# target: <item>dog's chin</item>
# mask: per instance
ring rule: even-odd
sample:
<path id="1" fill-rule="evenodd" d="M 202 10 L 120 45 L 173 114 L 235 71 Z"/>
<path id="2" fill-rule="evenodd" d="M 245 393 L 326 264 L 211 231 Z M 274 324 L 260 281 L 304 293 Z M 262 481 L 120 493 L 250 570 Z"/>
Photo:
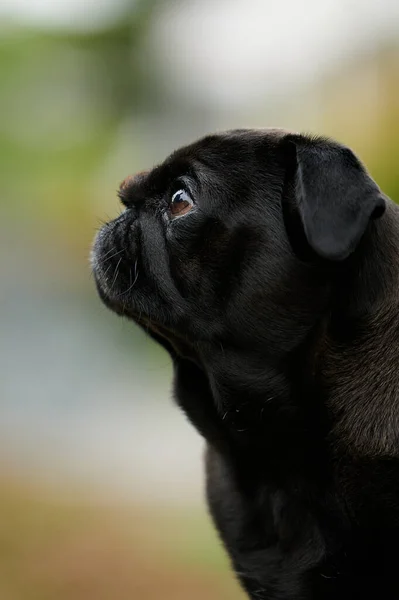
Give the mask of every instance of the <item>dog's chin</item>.
<path id="1" fill-rule="evenodd" d="M 95 273 L 95 282 L 98 294 L 101 300 L 105 306 L 117 314 L 122 316 L 124 315 L 128 316 L 126 313 L 126 306 L 120 299 L 117 292 L 113 293 L 109 291 L 108 287 L 102 278 L 101 274 Z"/>
<path id="2" fill-rule="evenodd" d="M 134 295 L 127 296 L 126 293 L 120 292 L 121 285 L 117 279 L 111 288 L 108 285 L 101 272 L 94 270 L 94 277 L 97 290 L 99 296 L 104 305 L 113 312 L 121 316 L 124 316 L 137 322 L 140 320 L 144 325 L 148 320 L 143 313 L 143 310 L 135 306 Z"/>
<path id="3" fill-rule="evenodd" d="M 96 275 L 95 280 L 99 296 L 105 306 L 118 315 L 125 317 L 132 321 L 140 327 L 152 338 L 158 343 L 165 348 L 174 359 L 178 357 L 190 360 L 200 365 L 200 362 L 191 342 L 188 341 L 185 335 L 181 333 L 169 323 L 164 323 L 162 318 L 154 306 L 149 306 L 147 313 L 135 306 L 134 299 L 134 295 L 129 297 L 128 301 L 123 301 L 123 298 L 117 291 L 109 293 L 107 286 L 102 285 L 101 278 Z M 149 300 L 146 304 L 150 305 Z"/>

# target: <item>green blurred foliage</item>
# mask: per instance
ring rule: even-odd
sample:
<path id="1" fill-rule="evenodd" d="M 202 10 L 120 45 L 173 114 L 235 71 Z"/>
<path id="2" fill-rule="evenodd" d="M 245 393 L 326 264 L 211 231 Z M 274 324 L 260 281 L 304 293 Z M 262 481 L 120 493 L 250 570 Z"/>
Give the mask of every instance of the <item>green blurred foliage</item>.
<path id="1" fill-rule="evenodd" d="M 399 43 L 395 41 L 380 48 L 376 53 L 363 55 L 354 61 L 349 61 L 346 67 L 320 84 L 322 91 L 321 99 L 322 111 L 321 125 L 323 132 L 338 138 L 353 147 L 364 161 L 379 185 L 395 202 L 399 202 L 399 172 L 397 167 L 399 152 Z"/>
<path id="2" fill-rule="evenodd" d="M 3 192 L 0 199 L 0 210 L 11 217 L 15 216 L 27 222 L 45 219 L 59 226 L 59 234 L 69 232 L 67 225 L 73 226 L 75 240 L 86 236 L 88 224 L 92 222 L 95 205 L 90 187 L 109 151 L 119 127 L 128 116 L 138 114 L 148 102 L 146 71 L 138 48 L 147 30 L 156 1 L 134 2 L 134 8 L 108 29 L 83 33 L 42 31 L 11 27 L 4 30 L 0 53 L 1 92 L 0 99 L 0 156 Z"/>

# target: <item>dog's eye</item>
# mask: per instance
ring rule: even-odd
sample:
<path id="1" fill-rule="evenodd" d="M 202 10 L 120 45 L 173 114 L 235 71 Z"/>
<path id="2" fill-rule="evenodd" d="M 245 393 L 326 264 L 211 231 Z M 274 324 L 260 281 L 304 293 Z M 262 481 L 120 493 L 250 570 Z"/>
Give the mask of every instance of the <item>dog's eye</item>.
<path id="1" fill-rule="evenodd" d="M 170 206 L 170 212 L 172 217 L 182 216 L 190 211 L 193 206 L 193 201 L 189 195 L 184 189 L 180 189 L 174 193 L 171 199 Z"/>

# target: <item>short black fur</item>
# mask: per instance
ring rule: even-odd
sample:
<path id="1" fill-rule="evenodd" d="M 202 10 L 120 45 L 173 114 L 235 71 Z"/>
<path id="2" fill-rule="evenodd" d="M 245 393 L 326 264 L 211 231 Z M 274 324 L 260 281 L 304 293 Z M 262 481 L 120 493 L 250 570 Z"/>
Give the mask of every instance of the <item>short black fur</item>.
<path id="1" fill-rule="evenodd" d="M 207 497 L 210 511 L 240 582 L 250 598 L 274 600 L 393 599 L 399 598 L 399 550 L 396 542 L 399 533 L 398 282 L 399 215 L 396 206 L 386 198 L 351 150 L 325 138 L 312 138 L 279 130 L 237 130 L 207 137 L 172 154 L 162 165 L 122 183 L 120 195 L 127 210 L 100 231 L 93 247 L 93 265 L 100 297 L 112 310 L 134 320 L 170 353 L 174 366 L 174 388 L 177 402 L 206 441 Z M 173 219 L 170 195 L 182 186 L 193 199 L 193 207 L 183 216 Z"/>

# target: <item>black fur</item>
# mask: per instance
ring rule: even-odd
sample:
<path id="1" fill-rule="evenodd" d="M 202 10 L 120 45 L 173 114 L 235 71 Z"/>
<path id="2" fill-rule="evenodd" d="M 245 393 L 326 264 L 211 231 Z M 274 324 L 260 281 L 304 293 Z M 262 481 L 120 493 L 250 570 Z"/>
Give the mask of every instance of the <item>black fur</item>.
<path id="1" fill-rule="evenodd" d="M 207 495 L 210 511 L 240 581 L 250 598 L 275 600 L 399 598 L 399 480 L 398 281 L 399 216 L 397 208 L 379 189 L 352 151 L 332 141 L 275 130 L 240 130 L 209 136 L 176 152 L 155 169 L 124 181 L 119 194 L 127 210 L 98 233 L 93 252 L 93 264 L 100 296 L 111 309 L 136 321 L 171 354 L 175 371 L 174 382 L 176 401 L 206 440 Z M 183 187 L 192 198 L 195 206 L 184 216 L 172 220 L 170 204 L 173 193 Z"/>

